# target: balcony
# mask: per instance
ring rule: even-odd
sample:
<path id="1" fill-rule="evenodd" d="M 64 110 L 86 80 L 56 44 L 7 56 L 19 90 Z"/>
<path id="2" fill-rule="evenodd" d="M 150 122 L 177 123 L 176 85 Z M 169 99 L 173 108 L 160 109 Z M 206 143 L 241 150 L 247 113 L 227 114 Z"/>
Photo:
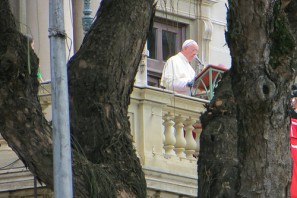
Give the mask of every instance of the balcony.
<path id="1" fill-rule="evenodd" d="M 201 99 L 174 94 L 173 92 L 153 87 L 139 87 L 135 86 L 131 98 L 131 103 L 129 107 L 129 116 L 133 138 L 133 142 L 142 165 L 146 177 L 148 190 L 148 197 L 176 198 L 181 197 L 197 197 L 197 191 L 198 187 L 197 180 L 197 158 L 199 151 L 199 138 L 201 131 L 199 119 L 200 115 L 205 111 L 204 106 L 208 101 Z M 47 117 L 51 115 L 50 110 L 51 99 L 50 95 L 51 83 L 44 83 L 40 88 L 40 101 Z M 16 189 L 20 189 L 18 185 L 7 187 L 7 182 L 1 180 L 0 187 L 0 198 L 2 193 Z M 25 179 L 31 183 L 26 186 L 33 188 L 32 177 L 28 180 L 28 174 L 23 179 L 18 177 L 18 181 L 24 182 Z M 4 174 L 9 173 L 12 177 L 17 174 L 8 167 Z M 1 150 L 8 147 L 0 146 L 0 153 L 4 154 Z M 0 178 L 3 176 L 0 171 Z M 13 156 L 13 151 L 9 153 Z M 11 183 L 13 181 L 6 180 Z"/>
<path id="2" fill-rule="evenodd" d="M 131 96 L 131 103 L 129 107 L 129 114 L 131 127 L 131 131 L 136 149 L 142 164 L 146 176 L 148 189 L 162 194 L 163 191 L 173 193 L 177 196 L 192 197 L 197 197 L 197 156 L 199 152 L 199 138 L 201 131 L 199 120 L 200 114 L 205 111 L 204 104 L 209 101 L 175 94 L 170 91 L 152 87 L 135 87 Z M 167 197 L 176 197 L 172 195 Z"/>

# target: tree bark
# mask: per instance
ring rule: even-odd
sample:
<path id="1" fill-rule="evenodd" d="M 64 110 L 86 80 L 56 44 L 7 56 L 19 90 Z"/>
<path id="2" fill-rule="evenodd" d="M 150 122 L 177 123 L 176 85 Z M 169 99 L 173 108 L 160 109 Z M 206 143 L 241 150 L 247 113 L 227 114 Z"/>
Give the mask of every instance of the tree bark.
<path id="1" fill-rule="evenodd" d="M 153 1 L 124 1 L 104 1 L 101 5 L 100 9 L 97 14 L 97 19 L 93 24 L 91 29 L 85 37 L 83 44 L 77 54 L 71 59 L 68 70 L 69 76 L 71 131 L 74 137 L 75 146 L 88 161 L 96 165 L 100 170 L 100 175 L 93 179 L 106 178 L 100 181 L 110 188 L 110 192 L 115 186 L 120 192 L 124 186 L 124 191 L 135 191 L 136 197 L 146 197 L 146 185 L 144 175 L 132 144 L 132 140 L 128 118 L 128 107 L 135 77 L 145 43 L 148 30 L 153 12 Z M 84 176 L 89 177 L 90 173 L 86 172 Z"/>
<path id="2" fill-rule="evenodd" d="M 73 163 L 73 170 L 74 192 L 75 197 L 146 197 L 146 184 L 144 174 L 132 144 L 129 122 L 127 116 L 130 94 L 133 88 L 133 83 L 141 57 L 147 34 L 154 11 L 153 0 L 121 0 L 117 1 L 109 0 L 103 0 L 96 18 L 80 49 L 69 62 L 68 66 L 71 128 Z M 53 165 L 51 127 L 43 116 L 37 95 L 38 89 L 38 83 L 36 75 L 38 63 L 38 59 L 32 50 L 28 49 L 27 42 L 24 36 L 17 32 L 9 6 L 8 0 L 1 0 L 0 5 L 1 10 L 0 15 L 0 86 L 0 131 L 3 137 L 31 171 L 43 182 L 49 187 L 53 188 Z M 32 70 L 29 74 L 28 66 Z M 28 56 L 31 60 L 28 65 Z"/>
<path id="3" fill-rule="evenodd" d="M 215 95 L 201 119 L 203 127 L 201 138 L 201 147 L 199 161 L 199 197 L 289 197 L 288 192 L 289 188 L 291 165 L 289 146 L 289 113 L 290 85 L 293 81 L 294 73 L 293 68 L 296 68 L 296 1 L 291 1 L 289 5 L 279 1 L 265 0 L 237 1 L 230 0 L 228 12 L 228 31 L 226 35 L 232 58 L 232 68 L 224 76 L 216 91 Z"/>

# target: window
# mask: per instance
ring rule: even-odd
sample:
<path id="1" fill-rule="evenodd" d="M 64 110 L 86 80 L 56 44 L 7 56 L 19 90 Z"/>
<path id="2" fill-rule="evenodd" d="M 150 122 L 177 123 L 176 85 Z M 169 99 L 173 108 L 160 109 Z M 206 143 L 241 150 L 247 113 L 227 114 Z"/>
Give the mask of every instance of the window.
<path id="1" fill-rule="evenodd" d="M 175 54 L 176 54 L 177 50 L 176 52 L 177 47 L 176 40 L 177 35 L 176 33 L 164 30 L 162 30 L 162 47 L 163 61 L 165 61 L 170 57 Z"/>
<path id="2" fill-rule="evenodd" d="M 149 32 L 147 42 L 147 47 L 149 51 L 148 62 L 148 85 L 155 86 L 159 87 L 160 80 L 162 73 L 163 67 L 167 59 L 180 51 L 183 39 L 185 41 L 185 25 L 177 22 L 173 22 L 166 19 L 160 19 L 156 18 L 152 30 Z"/>

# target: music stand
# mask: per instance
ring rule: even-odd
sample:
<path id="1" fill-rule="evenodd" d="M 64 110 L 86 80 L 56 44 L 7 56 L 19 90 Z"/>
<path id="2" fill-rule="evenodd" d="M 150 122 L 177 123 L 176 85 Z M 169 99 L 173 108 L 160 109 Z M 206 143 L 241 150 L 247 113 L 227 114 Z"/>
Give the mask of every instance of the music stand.
<path id="1" fill-rule="evenodd" d="M 223 73 L 228 70 L 224 66 L 208 65 L 196 76 L 193 86 L 191 90 L 191 95 L 194 97 L 204 98 L 205 99 L 210 100 L 213 98 L 214 94 L 214 89 L 217 85 Z"/>

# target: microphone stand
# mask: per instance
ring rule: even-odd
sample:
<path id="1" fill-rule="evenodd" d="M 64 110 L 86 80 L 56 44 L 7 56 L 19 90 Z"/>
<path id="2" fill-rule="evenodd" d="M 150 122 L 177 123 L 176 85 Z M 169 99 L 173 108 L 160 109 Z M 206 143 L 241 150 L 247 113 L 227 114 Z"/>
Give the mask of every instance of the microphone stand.
<path id="1" fill-rule="evenodd" d="M 195 73 L 196 71 L 196 75 L 198 75 L 202 70 L 203 67 L 204 69 L 205 64 L 199 59 L 197 55 L 194 57 L 195 59 L 198 63 L 197 67 Z"/>
<path id="2" fill-rule="evenodd" d="M 191 95 L 192 97 L 193 93 L 192 95 L 193 87 L 193 86 L 195 83 L 197 75 L 201 72 L 205 65 L 204 64 L 198 57 L 196 54 L 195 57 L 194 57 L 197 62 L 198 62 L 195 73 L 195 78 L 193 80 L 192 86 L 190 87 Z"/>

